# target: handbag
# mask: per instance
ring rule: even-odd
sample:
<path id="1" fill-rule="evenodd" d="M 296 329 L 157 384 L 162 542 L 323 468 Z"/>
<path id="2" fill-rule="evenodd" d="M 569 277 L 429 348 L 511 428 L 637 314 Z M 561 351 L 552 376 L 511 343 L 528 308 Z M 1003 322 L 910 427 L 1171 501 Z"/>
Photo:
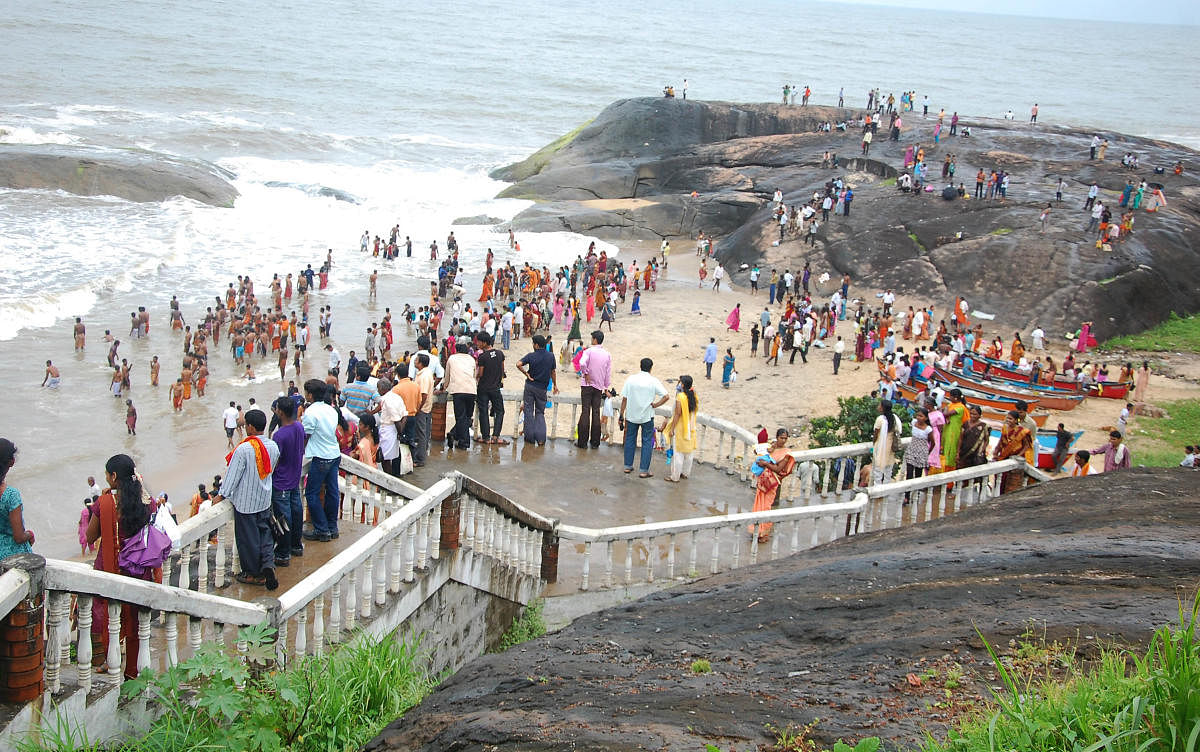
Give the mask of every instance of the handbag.
<path id="1" fill-rule="evenodd" d="M 137 533 L 127 539 L 120 549 L 117 562 L 120 568 L 132 576 L 141 577 L 149 571 L 160 567 L 170 555 L 173 545 L 169 536 L 152 523 L 148 523 Z"/>

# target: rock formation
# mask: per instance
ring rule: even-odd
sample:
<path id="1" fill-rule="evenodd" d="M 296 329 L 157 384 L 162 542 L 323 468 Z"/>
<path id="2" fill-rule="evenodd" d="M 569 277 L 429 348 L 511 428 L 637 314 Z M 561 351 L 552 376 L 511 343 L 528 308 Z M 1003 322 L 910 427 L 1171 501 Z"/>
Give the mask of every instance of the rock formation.
<path id="1" fill-rule="evenodd" d="M 1087 648 L 1114 642 L 1142 642 L 1158 625 L 1177 624 L 1179 600 L 1189 601 L 1200 573 L 1200 497 L 1193 469 L 1128 471 L 1040 485 L 929 523 L 849 537 L 795 556 L 711 577 L 579 619 L 555 634 L 473 661 L 364 748 L 368 752 L 388 750 L 701 750 L 709 742 L 723 749 L 768 748 L 776 739 L 767 729 L 819 720 L 810 736 L 825 750 L 837 740 L 881 736 L 887 749 L 914 749 L 926 733 L 945 734 L 945 714 L 933 706 L 946 700 L 938 686 L 922 691 L 910 686 L 906 675 L 961 664 L 967 696 L 990 697 L 989 660 L 975 629 L 1003 651 L 1034 622 L 1048 642 L 1059 639 Z M 691 670 L 696 659 L 708 660 L 711 674 Z"/>
<path id="2" fill-rule="evenodd" d="M 229 181 L 231 175 L 215 166 L 160 154 L 133 150 L 96 149 L 76 146 L 37 146 L 3 145 L 0 149 L 0 186 L 17 189 L 61 190 L 78 195 L 110 195 L 138 202 L 159 202 L 179 195 L 210 205 L 224 207 L 231 206 L 238 193 Z"/>
<path id="3" fill-rule="evenodd" d="M 1071 331 L 1090 318 L 1099 337 L 1142 330 L 1170 315 L 1200 311 L 1200 155 L 1186 147 L 1122 134 L 1051 125 L 962 118 L 959 128 L 970 127 L 970 138 L 948 136 L 948 122 L 939 144 L 933 144 L 934 119 L 906 112 L 900 141 L 890 142 L 881 128 L 867 157 L 860 156 L 861 127 L 820 132 L 819 124 L 849 121 L 864 113 L 851 109 L 644 98 L 617 101 L 590 123 L 525 160 L 493 172 L 494 178 L 517 181 L 499 195 L 537 201 L 511 222 L 517 231 L 573 230 L 620 242 L 695 235 L 701 230 L 720 237 L 716 253 L 729 270 L 754 262 L 784 270 L 811 261 L 814 270 L 851 274 L 855 290 L 873 303 L 873 293 L 886 287 L 944 306 L 961 293 L 976 310 L 998 314 L 995 328 L 1028 328 L 1035 322 L 1053 334 Z M 1114 212 L 1126 179 L 1162 183 L 1169 205 L 1154 213 L 1137 211 L 1133 237 L 1105 252 L 1083 231 L 1089 218 L 1081 209 L 1093 180 Z M 790 206 L 801 203 L 838 175 L 855 188 L 851 217 L 834 216 L 821 228 L 815 249 L 792 239 L 773 246 L 779 231 L 771 220 L 770 196 L 779 188 Z M 1011 175 L 1007 201 L 942 200 L 941 164 L 952 153 L 958 166 L 954 180 L 973 194 L 976 170 L 1003 169 Z M 924 146 L 933 193 L 903 194 L 894 186 L 907 146 Z M 1045 234 L 1040 232 L 1039 212 L 1053 198 L 1060 176 L 1070 185 L 1061 204 L 1054 204 Z M 1089 160 L 1088 147 L 1094 133 L 1108 139 L 1107 161 Z M 1133 173 L 1120 165 L 1124 152 L 1137 152 L 1142 167 Z M 820 167 L 825 150 L 837 155 L 837 168 Z M 1178 160 L 1186 166 L 1182 177 L 1171 171 Z"/>

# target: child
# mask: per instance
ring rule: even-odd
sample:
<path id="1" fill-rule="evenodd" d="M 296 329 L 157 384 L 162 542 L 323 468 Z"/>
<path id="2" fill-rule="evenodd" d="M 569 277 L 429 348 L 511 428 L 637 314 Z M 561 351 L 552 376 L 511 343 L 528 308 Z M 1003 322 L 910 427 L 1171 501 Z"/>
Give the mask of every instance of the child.
<path id="1" fill-rule="evenodd" d="M 377 451 L 379 436 L 376 419 L 371 413 L 363 412 L 359 416 L 357 439 L 352 455 L 356 459 L 372 468 L 377 467 Z M 379 519 L 379 507 L 375 506 L 372 524 L 377 526 Z M 361 505 L 360 522 L 366 522 L 366 503 Z M 366 481 L 362 481 L 362 487 L 365 492 L 370 488 Z"/>
<path id="2" fill-rule="evenodd" d="M 610 442 L 613 431 L 612 426 L 615 416 L 615 401 L 616 393 L 615 389 L 611 388 L 604 393 L 601 409 L 602 437 L 601 438 L 602 442 Z"/>
<path id="3" fill-rule="evenodd" d="M 1075 453 L 1075 465 L 1070 476 L 1075 477 L 1087 476 L 1089 473 L 1089 464 L 1091 456 L 1090 452 L 1086 450 L 1081 450 Z"/>
<path id="4" fill-rule="evenodd" d="M 640 308 L 640 291 L 635 290 L 630 311 L 630 315 L 636 315 L 640 316 L 642 312 Z"/>

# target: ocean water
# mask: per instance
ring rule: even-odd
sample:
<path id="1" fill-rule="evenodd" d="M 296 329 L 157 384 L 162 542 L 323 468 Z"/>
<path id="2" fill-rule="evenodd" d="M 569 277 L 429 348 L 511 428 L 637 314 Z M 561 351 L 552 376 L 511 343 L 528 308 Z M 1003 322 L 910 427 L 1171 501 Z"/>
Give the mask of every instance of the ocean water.
<path id="1" fill-rule="evenodd" d="M 134 289 L 151 297 L 185 291 L 197 303 L 228 279 L 231 264 L 254 276 L 313 261 L 324 248 L 350 249 L 364 228 L 378 233 L 396 223 L 423 248 L 458 216 L 480 214 L 509 218 L 526 204 L 492 199 L 501 186 L 486 178 L 487 169 L 520 157 L 589 118 L 614 98 L 653 94 L 688 77 L 692 98 L 774 101 L 783 83 L 812 86 L 816 102 L 833 102 L 844 87 L 848 104 L 862 106 L 868 89 L 929 93 L 932 107 L 994 117 L 1011 108 L 1021 118 L 1037 100 L 1043 121 L 1081 123 L 1200 145 L 1195 89 L 1186 79 L 1197 63 L 1190 28 L 1055 20 L 776 0 L 738 7 L 719 0 L 659 3 L 495 2 L 436 4 L 385 1 L 198 4 L 117 0 L 37 2 L 16 2 L 0 23 L 0 142 L 132 148 L 206 160 L 233 172 L 241 197 L 233 209 L 212 209 L 181 198 L 154 205 L 37 191 L 0 191 L 0 340 L 92 310 L 98 303 Z M 1156 60 L 1138 71 L 1104 53 L 1101 41 L 1118 37 L 1128 49 L 1154 49 Z M 470 270 L 496 238 L 477 228 L 459 230 Z M 541 243 L 552 256 L 570 258 L 578 248 Z M 358 198 L 355 204 L 319 195 L 321 186 Z M 400 264 L 403 274 L 427 272 L 422 266 Z"/>
<path id="2" fill-rule="evenodd" d="M 51 191 L 0 190 L 0 353 L 12 385 L 0 398 L 9 419 L 3 432 L 23 448 L 15 478 L 31 503 L 28 518 L 54 532 L 39 534 L 39 550 L 68 542 L 85 471 L 98 475 L 103 458 L 118 450 L 155 454 L 148 473 L 176 493 L 206 475 L 224 443 L 217 416 L 228 397 L 274 397 L 270 364 L 256 365 L 260 383 L 247 384 L 223 361 L 214 360 L 214 399 L 171 416 L 165 394 L 146 391 L 144 373 L 150 354 L 162 354 L 164 382 L 176 366 L 163 325 L 168 297 L 178 295 L 189 318 L 239 274 L 250 274 L 264 286 L 271 273 L 297 271 L 334 249 L 338 265 L 323 302 L 335 301 L 347 334 L 382 311 L 362 302 L 365 274 L 378 265 L 392 306 L 421 302 L 434 268 L 425 249 L 433 238 L 442 244 L 455 217 L 483 214 L 509 219 L 528 203 L 493 198 L 503 186 L 487 177 L 488 169 L 523 157 L 621 97 L 654 96 L 688 78 L 690 98 L 775 102 L 784 83 L 812 86 L 816 103 L 834 103 L 842 86 L 849 106 L 864 106 L 868 89 L 929 93 L 932 108 L 997 118 L 1010 108 L 1022 119 L 1037 101 L 1044 122 L 1086 124 L 1200 146 L 1194 28 L 1039 19 L 780 0 L 737 5 L 719 0 L 502 2 L 430 3 L 395 0 L 183 3 L 171 0 L 9 0 L 0 22 L 0 143 L 133 149 L 203 160 L 230 171 L 240 196 L 232 208 L 214 208 L 181 198 L 149 204 Z M 119 337 L 135 306 L 148 305 L 155 316 L 151 342 L 125 343 L 121 352 L 135 363 L 135 396 L 142 418 L 138 441 L 123 436 L 123 405 L 109 397 L 100 334 L 108 327 Z M 362 230 L 381 235 L 394 224 L 415 240 L 414 257 L 387 267 L 355 255 Z M 523 259 L 562 264 L 584 250 L 589 238 L 558 233 L 522 238 Z M 486 249 L 506 246 L 504 236 L 489 227 L 456 227 L 471 288 L 477 288 Z M 89 351 L 72 362 L 68 321 L 77 315 L 89 322 Z M 35 388 L 47 357 L 64 367 L 65 388 L 54 394 Z M 322 187 L 341 191 L 354 202 L 321 195 Z"/>

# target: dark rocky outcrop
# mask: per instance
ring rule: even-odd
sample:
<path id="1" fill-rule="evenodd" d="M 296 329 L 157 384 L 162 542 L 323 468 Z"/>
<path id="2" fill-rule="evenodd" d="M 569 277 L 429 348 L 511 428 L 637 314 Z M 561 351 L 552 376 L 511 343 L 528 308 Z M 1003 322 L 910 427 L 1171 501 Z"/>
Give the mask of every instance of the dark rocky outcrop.
<path id="1" fill-rule="evenodd" d="M 728 269 L 751 263 L 795 269 L 807 260 L 836 277 L 849 271 L 860 294 L 888 287 L 941 304 L 964 294 L 976 310 L 996 313 L 998 327 L 1027 328 L 1035 321 L 1051 332 L 1073 331 L 1082 320 L 1093 319 L 1099 337 L 1146 329 L 1171 314 L 1200 311 L 1200 182 L 1195 177 L 1200 155 L 1176 144 L 1100 131 L 1110 142 L 1105 163 L 1087 159 L 1092 130 L 964 118 L 959 127 L 971 127 L 971 138 L 945 136 L 938 145 L 932 142 L 933 121 L 908 113 L 900 142 L 889 142 L 881 129 L 868 157 L 860 156 L 860 130 L 817 132 L 817 125 L 863 114 L 849 109 L 644 98 L 617 101 L 590 123 L 522 162 L 496 171 L 492 176 L 517 181 L 499 195 L 538 201 L 512 220 L 516 231 L 573 230 L 621 242 L 693 235 L 702 230 L 719 237 L 718 254 Z M 1134 236 L 1108 252 L 1083 233 L 1088 218 L 1081 210 L 1088 186 L 1095 180 L 1114 209 L 1126 179 L 1163 183 L 1170 206 L 1155 213 L 1137 212 Z M 779 231 L 770 219 L 769 198 L 778 187 L 790 205 L 803 202 L 835 176 L 847 178 L 857 193 L 850 218 L 834 217 L 821 229 L 815 249 L 790 240 L 775 246 Z M 973 193 L 976 170 L 1005 169 L 1011 176 L 1007 201 L 943 201 L 941 163 L 952 152 L 958 164 L 955 180 Z M 916 197 L 898 192 L 894 183 L 909 145 L 923 145 L 936 193 Z M 1063 203 L 1054 206 L 1046 233 L 1040 233 L 1039 213 L 1053 197 L 1060 176 L 1070 184 Z M 1138 153 L 1142 167 L 1136 174 L 1123 169 L 1119 160 L 1127 150 Z M 836 169 L 820 168 L 825 150 L 838 156 Z M 1182 177 L 1170 172 L 1176 160 L 1187 165 Z"/>
<path id="2" fill-rule="evenodd" d="M 238 193 L 229 181 L 233 175 L 212 165 L 154 153 L 132 150 L 97 149 L 74 146 L 36 146 L 2 145 L 0 149 L 0 186 L 17 189 L 61 190 L 78 195 L 110 195 L 138 202 L 159 202 L 179 195 L 210 205 L 224 207 L 231 206 Z"/>
<path id="3" fill-rule="evenodd" d="M 370 752 L 389 750 L 697 750 L 712 742 L 722 749 L 768 748 L 776 739 L 766 728 L 818 722 L 812 736 L 822 750 L 841 739 L 881 736 L 887 749 L 914 749 L 926 733 L 945 734 L 942 689 L 914 690 L 905 679 L 932 666 L 965 666 L 968 696 L 988 697 L 996 681 L 976 629 L 1003 650 L 1034 623 L 1047 641 L 1065 639 L 1093 657 L 1095 644 L 1144 641 L 1156 626 L 1177 622 L 1179 601 L 1192 598 L 1200 572 L 1200 496 L 1196 470 L 1133 471 L 1046 483 L 931 523 L 845 538 L 802 554 L 717 576 L 579 619 L 558 633 L 473 661 L 364 748 Z M 711 661 L 712 674 L 694 674 L 689 666 L 698 657 Z"/>

